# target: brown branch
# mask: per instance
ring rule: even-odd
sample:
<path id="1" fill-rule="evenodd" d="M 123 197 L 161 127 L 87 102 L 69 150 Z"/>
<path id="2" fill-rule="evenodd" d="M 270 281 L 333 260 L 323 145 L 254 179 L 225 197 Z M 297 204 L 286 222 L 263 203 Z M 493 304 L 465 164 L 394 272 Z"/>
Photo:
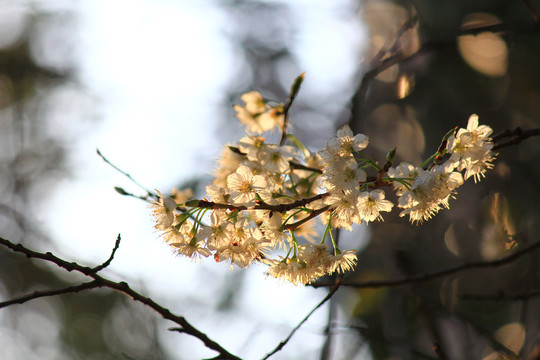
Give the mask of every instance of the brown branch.
<path id="1" fill-rule="evenodd" d="M 114 258 L 114 256 L 119 247 L 121 240 L 121 236 L 122 235 L 118 234 L 115 244 L 111 253 L 109 257 L 105 262 L 100 265 L 93 268 L 91 269 L 96 273 L 100 271 L 109 266 Z"/>
<path id="2" fill-rule="evenodd" d="M 466 300 L 476 300 L 481 301 L 479 300 L 500 301 L 520 301 L 527 300 L 534 297 L 540 296 L 540 290 L 536 290 L 528 292 L 515 294 L 506 294 L 505 292 L 501 291 L 496 294 L 469 294 L 460 296 L 461 299 Z"/>
<path id="3" fill-rule="evenodd" d="M 393 45 L 387 50 L 375 58 L 378 63 L 371 66 L 370 70 L 366 71 L 363 76 L 359 87 L 354 98 L 365 100 L 367 91 L 369 87 L 369 83 L 378 75 L 392 66 L 399 64 L 404 64 L 414 60 L 423 54 L 429 52 L 436 50 L 450 48 L 456 45 L 456 39 L 445 41 L 427 42 L 421 45 L 417 51 L 406 55 L 397 50 L 397 44 L 408 28 L 402 27 L 401 32 Z M 489 25 L 465 28 L 460 29 L 456 34 L 456 38 L 463 35 L 476 35 L 485 32 L 509 32 L 513 30 L 519 30 L 524 32 L 537 31 L 537 27 L 533 29 L 527 28 L 519 29 L 511 28 L 506 24 L 492 24 Z M 404 25 L 414 25 L 414 22 L 409 21 Z M 381 57 L 385 59 L 380 61 Z M 388 53 L 390 55 L 385 57 Z M 527 2 L 529 0 L 523 0 Z"/>
<path id="4" fill-rule="evenodd" d="M 305 165 L 300 164 L 293 161 L 289 161 L 289 166 L 293 169 L 303 170 L 310 171 L 316 173 L 322 174 L 322 170 L 320 169 L 309 167 Z M 230 146 L 228 146 L 228 149 L 232 151 L 234 153 L 239 155 L 246 156 L 247 154 L 242 152 L 238 147 Z M 124 195 L 133 196 L 133 195 L 126 192 L 126 193 L 121 192 L 121 195 Z M 119 190 L 123 191 L 123 189 L 119 188 L 115 188 L 119 193 L 120 191 Z"/>
<path id="5" fill-rule="evenodd" d="M 331 299 L 333 295 L 337 292 L 341 284 L 342 276 L 339 276 L 333 285 L 334 286 L 324 299 L 315 306 L 292 330 L 287 337 L 278 344 L 272 351 L 262 358 L 262 360 L 266 360 L 272 356 L 276 353 L 283 349 L 283 348 L 288 342 L 300 327 L 310 318 L 312 314 L 329 300 Z"/>
<path id="6" fill-rule="evenodd" d="M 77 293 L 86 290 L 97 288 L 102 286 L 99 281 L 95 280 L 94 281 L 83 283 L 79 285 L 66 287 L 60 289 L 50 290 L 34 291 L 25 295 L 20 296 L 4 302 L 0 302 L 0 309 L 11 305 L 18 304 L 22 304 L 26 302 L 37 298 L 54 296 L 71 293 Z"/>
<path id="7" fill-rule="evenodd" d="M 304 170 L 309 171 L 316 173 L 322 174 L 322 170 L 310 167 L 291 161 L 289 161 L 289 164 L 292 169 Z"/>
<path id="8" fill-rule="evenodd" d="M 186 206 L 193 207 L 215 209 L 223 209 L 243 211 L 244 210 L 267 210 L 282 213 L 296 208 L 304 206 L 310 203 L 328 196 L 328 193 L 323 193 L 311 197 L 298 200 L 288 204 L 270 205 L 262 202 L 258 204 L 251 208 L 244 206 L 237 206 L 228 204 L 224 204 L 203 200 L 192 200 L 187 203 L 186 202 Z"/>
<path id="9" fill-rule="evenodd" d="M 447 276 L 453 274 L 473 269 L 499 267 L 509 264 L 523 256 L 539 248 L 540 248 L 540 240 L 538 240 L 509 255 L 496 260 L 471 262 L 430 273 L 408 277 L 403 279 L 389 280 L 357 281 L 351 281 L 344 282 L 340 285 L 358 288 L 370 288 L 395 287 L 415 283 L 419 283 Z M 332 286 L 334 284 L 324 283 L 318 283 L 311 285 L 315 288 Z"/>
<path id="10" fill-rule="evenodd" d="M 69 262 L 58 257 L 50 252 L 42 253 L 31 250 L 20 244 L 15 244 L 6 239 L 0 237 L 0 244 L 16 252 L 24 254 L 28 258 L 35 258 L 51 262 L 60 267 L 70 272 L 75 271 L 79 272 L 95 280 L 87 284 L 94 284 L 85 286 L 106 287 L 122 293 L 130 297 L 134 300 L 148 306 L 159 314 L 165 319 L 173 322 L 180 326 L 185 333 L 197 338 L 203 342 L 205 346 L 219 353 L 218 359 L 239 360 L 240 358 L 230 353 L 216 342 L 212 340 L 204 333 L 193 326 L 182 316 L 175 315 L 169 310 L 158 304 L 150 298 L 142 295 L 134 290 L 125 281 L 116 282 L 108 279 L 97 274 L 94 268 L 82 266 L 75 262 Z M 80 286 L 71 287 L 71 290 L 85 287 L 82 283 Z M 37 292 L 37 297 L 42 297 L 43 292 Z M 64 288 L 56 291 L 62 291 L 66 291 Z M 28 298 L 25 301 L 32 299 Z M 109 261 L 107 260 L 104 265 Z"/>
<path id="11" fill-rule="evenodd" d="M 506 130 L 494 136 L 493 136 L 492 140 L 495 144 L 492 150 L 498 150 L 498 149 L 518 144 L 524 140 L 530 137 L 536 136 L 540 136 L 540 128 L 524 129 L 518 127 L 512 130 Z M 509 138 L 509 139 L 505 141 L 501 141 L 506 139 Z"/>
<path id="12" fill-rule="evenodd" d="M 540 24 L 540 14 L 533 5 L 531 1 L 532 0 L 522 0 L 522 1 L 525 5 L 531 14 L 534 20 L 539 24 Z"/>
<path id="13" fill-rule="evenodd" d="M 296 222 L 292 224 L 287 225 L 284 227 L 285 229 L 294 230 L 306 222 L 314 218 L 328 210 L 331 207 L 328 205 L 324 207 L 316 210 L 310 213 L 307 217 Z"/>

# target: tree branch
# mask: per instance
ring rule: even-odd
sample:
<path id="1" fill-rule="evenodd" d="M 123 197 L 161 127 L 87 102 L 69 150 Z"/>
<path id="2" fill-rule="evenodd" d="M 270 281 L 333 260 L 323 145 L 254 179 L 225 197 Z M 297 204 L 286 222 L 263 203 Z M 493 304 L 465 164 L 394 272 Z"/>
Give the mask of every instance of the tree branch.
<path id="1" fill-rule="evenodd" d="M 514 294 L 507 294 L 502 290 L 495 294 L 472 294 L 462 295 L 460 298 L 464 300 L 475 300 L 482 301 L 480 300 L 499 301 L 520 301 L 527 300 L 534 297 L 540 296 L 540 290 L 531 291 L 522 293 Z"/>
<path id="2" fill-rule="evenodd" d="M 59 295 L 71 293 L 77 293 L 82 291 L 97 288 L 102 286 L 96 279 L 94 281 L 83 283 L 79 285 L 66 287 L 60 289 L 52 290 L 34 291 L 25 295 L 6 301 L 0 303 L 0 309 L 11 305 L 18 304 L 22 304 L 28 301 L 39 298 Z"/>
<path id="3" fill-rule="evenodd" d="M 108 164 L 123 175 L 127 177 L 129 179 L 140 188 L 146 192 L 147 196 L 146 198 L 142 198 L 143 200 L 147 200 L 147 197 L 150 197 L 155 199 L 159 199 L 159 196 L 148 189 L 138 182 L 129 174 L 121 169 L 110 161 L 101 153 L 99 149 L 96 149 L 97 154 Z M 119 192 L 123 195 L 130 195 L 127 193 L 123 194 L 118 190 L 124 190 L 120 188 L 115 188 L 115 190 Z"/>
<path id="4" fill-rule="evenodd" d="M 297 325 L 289 334 L 286 338 L 279 343 L 272 351 L 262 358 L 262 360 L 266 360 L 272 356 L 276 353 L 283 349 L 283 348 L 288 342 L 300 327 L 310 318 L 312 314 L 329 300 L 331 299 L 333 295 L 337 292 L 341 284 L 342 276 L 339 276 L 334 284 L 332 289 L 323 300 L 312 309 Z"/>
<path id="5" fill-rule="evenodd" d="M 118 234 L 116 241 L 110 256 L 105 262 L 100 265 L 93 268 L 92 270 L 96 273 L 100 271 L 109 266 L 114 258 L 114 256 L 119 247 L 121 240 L 121 236 L 122 235 Z"/>
<path id="6" fill-rule="evenodd" d="M 532 0 L 522 0 L 522 1 L 525 5 L 531 14 L 534 20 L 539 24 L 540 24 L 540 14 L 533 5 L 531 1 Z"/>
<path id="7" fill-rule="evenodd" d="M 103 268 L 109 264 L 119 244 L 118 238 L 110 258 L 100 266 L 92 268 L 80 265 L 75 262 L 69 262 L 56 256 L 50 252 L 42 253 L 31 250 L 20 244 L 15 244 L 0 236 L 0 244 L 16 252 L 24 254 L 28 258 L 35 258 L 51 262 L 60 267 L 70 272 L 75 271 L 79 272 L 95 280 L 94 281 L 76 286 L 57 290 L 50 290 L 49 293 L 57 292 L 62 293 L 86 290 L 86 288 L 101 287 L 106 287 L 122 293 L 130 297 L 134 300 L 148 306 L 162 316 L 162 318 L 172 321 L 181 327 L 184 333 L 188 334 L 197 338 L 203 342 L 205 346 L 219 353 L 219 359 L 234 360 L 239 360 L 240 358 L 230 353 L 216 342 L 212 340 L 205 334 L 190 324 L 183 316 L 175 315 L 169 310 L 160 305 L 150 298 L 142 295 L 134 290 L 124 281 L 116 282 L 108 279 L 97 274 L 95 269 Z M 42 291 L 40 292 L 34 292 L 34 297 L 29 294 L 20 298 L 8 301 L 9 305 L 17 303 L 21 300 L 27 301 L 39 297 L 48 296 L 47 292 Z"/>
<path id="8" fill-rule="evenodd" d="M 351 280 L 342 283 L 341 285 L 344 286 L 359 288 L 370 288 L 395 287 L 415 283 L 420 283 L 468 270 L 474 269 L 485 268 L 498 267 L 506 265 L 539 248 L 540 248 L 540 240 L 538 240 L 509 255 L 496 260 L 488 261 L 480 261 L 467 263 L 431 273 L 394 280 L 355 281 Z M 313 288 L 332 286 L 334 284 L 324 283 L 312 283 Z"/>
<path id="9" fill-rule="evenodd" d="M 267 210 L 282 213 L 296 208 L 304 206 L 310 203 L 323 198 L 329 195 L 329 193 L 323 193 L 311 197 L 298 200 L 288 204 L 271 205 L 264 203 L 260 203 L 251 208 L 242 205 L 238 206 L 228 204 L 224 204 L 203 200 L 190 200 L 185 206 L 193 207 L 215 209 L 220 209 L 237 210 L 241 211 L 246 210 Z"/>
<path id="10" fill-rule="evenodd" d="M 540 136 L 540 128 L 524 129 L 518 127 L 512 130 L 506 130 L 494 136 L 493 136 L 492 140 L 495 144 L 492 150 L 498 150 L 498 149 L 518 144 L 524 140 L 530 137 L 536 136 Z M 509 140 L 501 141 L 509 138 Z"/>

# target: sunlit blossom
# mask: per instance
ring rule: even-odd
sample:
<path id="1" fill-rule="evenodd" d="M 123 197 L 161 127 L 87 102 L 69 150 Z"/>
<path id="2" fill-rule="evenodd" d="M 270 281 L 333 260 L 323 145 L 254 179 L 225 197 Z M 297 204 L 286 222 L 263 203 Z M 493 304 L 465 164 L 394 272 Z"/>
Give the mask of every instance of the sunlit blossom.
<path id="1" fill-rule="evenodd" d="M 367 192 L 363 192 L 358 195 L 357 202 L 357 206 L 360 218 L 367 223 L 376 220 L 382 220 L 381 212 L 388 212 L 392 210 L 393 204 L 392 202 L 385 199 L 385 194 L 383 190 L 374 190 Z"/>
<path id="2" fill-rule="evenodd" d="M 471 176 L 478 182 L 491 167 L 494 159 L 491 127 L 479 124 L 476 114 L 470 117 L 466 128 L 452 131 L 445 136 L 446 146 L 420 165 L 404 163 L 387 167 L 361 153 L 369 144 L 368 136 L 361 134 L 354 134 L 348 125 L 341 127 L 320 152 L 313 153 L 293 137 L 286 138 L 291 144 L 271 144 L 260 134 L 283 124 L 283 104 L 270 106 L 257 91 L 242 95 L 244 106 L 235 105 L 237 116 L 246 126 L 247 131 L 236 144 L 224 148 L 212 184 L 207 186 L 204 201 L 192 200 L 193 195 L 188 189 L 172 191 L 175 199 L 161 196 L 152 204 L 155 226 L 164 240 L 179 254 L 195 260 L 211 256 L 217 261 L 244 268 L 257 261 L 268 265 L 267 274 L 294 284 L 309 284 L 324 275 L 352 271 L 358 262 L 355 249 L 341 251 L 334 243 L 331 251 L 327 246 L 328 238 L 317 232 L 316 222 L 321 221 L 329 230 L 340 228 L 351 230 L 353 225 L 383 220 L 382 213 L 392 211 L 394 203 L 388 199 L 383 188 L 391 185 L 397 197 L 397 206 L 401 209 L 400 216 L 408 216 L 412 223 L 420 223 L 429 219 L 441 210 L 448 207 L 458 188 Z M 272 252 L 277 249 L 284 249 L 281 257 Z M 393 163 L 394 155 L 385 161 Z"/>
<path id="3" fill-rule="evenodd" d="M 168 197 L 164 197 L 157 189 L 156 191 L 159 196 L 159 200 L 152 203 L 153 215 L 156 221 L 155 228 L 161 230 L 165 230 L 171 226 L 175 218 L 174 212 L 176 208 L 176 203 L 173 199 Z"/>
<path id="4" fill-rule="evenodd" d="M 249 207 L 254 206 L 256 198 L 256 193 L 264 190 L 267 186 L 267 182 L 263 175 L 253 175 L 253 174 L 250 168 L 244 165 L 240 165 L 236 171 L 236 172 L 228 176 L 227 181 L 227 185 L 231 192 L 230 202 L 234 205 L 243 205 Z"/>

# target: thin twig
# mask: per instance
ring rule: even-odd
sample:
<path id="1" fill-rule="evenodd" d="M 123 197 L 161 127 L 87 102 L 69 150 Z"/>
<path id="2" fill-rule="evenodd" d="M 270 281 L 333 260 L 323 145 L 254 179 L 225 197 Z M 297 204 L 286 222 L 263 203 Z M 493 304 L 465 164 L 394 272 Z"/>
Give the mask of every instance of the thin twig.
<path id="1" fill-rule="evenodd" d="M 329 299 L 329 309 L 328 313 L 327 324 L 325 328 L 325 334 L 326 336 L 321 352 L 320 360 L 329 360 L 333 344 L 332 321 L 336 315 L 335 299 Z M 339 227 L 334 230 L 334 235 L 335 243 L 338 247 L 341 232 Z M 338 277 L 336 280 L 341 281 L 342 277 Z"/>
<path id="2" fill-rule="evenodd" d="M 406 25 L 412 26 L 415 22 L 409 21 L 400 29 L 400 32 L 393 45 L 379 56 L 379 60 L 371 66 L 370 70 L 366 71 L 363 76 L 359 87 L 354 98 L 365 101 L 370 82 L 378 75 L 389 68 L 395 65 L 408 63 L 414 60 L 423 54 L 435 50 L 449 48 L 455 46 L 457 37 L 463 35 L 476 35 L 485 32 L 509 32 L 515 30 L 519 30 L 524 32 L 531 31 L 536 31 L 536 29 L 530 29 L 526 28 L 520 29 L 511 28 L 506 24 L 494 24 L 460 29 L 455 38 L 447 41 L 439 41 L 427 42 L 421 45 L 418 50 L 410 54 L 404 54 L 398 51 L 391 52 L 390 49 L 397 50 L 396 44 L 407 29 L 405 26 Z"/>
<path id="3" fill-rule="evenodd" d="M 131 175 L 124 171 L 114 164 L 109 160 L 101 153 L 99 149 L 96 149 L 97 154 L 108 164 L 123 175 L 127 177 L 129 179 L 140 188 L 146 192 L 148 196 L 156 199 L 160 199 L 158 195 L 149 190 L 134 179 Z"/>
<path id="4" fill-rule="evenodd" d="M 118 234 L 114 247 L 109 257 L 105 262 L 100 265 L 93 268 L 94 272 L 96 272 L 96 273 L 102 270 L 110 265 L 113 259 L 115 254 L 119 247 L 121 240 L 121 236 L 122 235 Z"/>
<path id="5" fill-rule="evenodd" d="M 488 261 L 480 261 L 467 263 L 431 273 L 394 280 L 352 281 L 342 282 L 341 286 L 345 286 L 359 288 L 370 288 L 395 287 L 415 283 L 420 283 L 468 270 L 482 268 L 498 267 L 509 264 L 523 256 L 539 248 L 540 248 L 540 240 L 538 240 L 509 255 L 496 260 Z M 331 286 L 334 284 L 324 283 L 317 283 L 312 285 L 314 288 Z"/>
<path id="6" fill-rule="evenodd" d="M 262 360 L 266 360 L 272 356 L 276 353 L 283 349 L 283 348 L 288 342 L 300 327 L 310 318 L 312 314 L 329 300 L 332 298 L 332 297 L 338 290 L 340 288 L 342 276 L 339 276 L 334 284 L 332 289 L 323 300 L 310 311 L 293 329 L 286 338 L 279 343 L 272 351 L 262 358 Z"/>
<path id="7" fill-rule="evenodd" d="M 522 1 L 525 5 L 531 14 L 534 20 L 539 24 L 540 24 L 540 14 L 533 5 L 531 1 L 529 0 L 522 0 Z"/>
<path id="8" fill-rule="evenodd" d="M 219 353 L 218 359 L 235 360 L 239 360 L 240 358 L 230 353 L 216 342 L 210 339 L 207 335 L 196 328 L 192 325 L 182 316 L 175 315 L 169 310 L 160 305 L 150 298 L 142 295 L 134 290 L 125 281 L 116 282 L 99 275 L 95 272 L 93 268 L 82 266 L 75 262 L 69 262 L 56 256 L 50 252 L 45 253 L 37 252 L 27 248 L 21 244 L 15 244 L 8 240 L 0 237 L 0 244 L 16 252 L 24 254 L 26 257 L 39 259 L 51 262 L 68 271 L 76 271 L 96 280 L 96 287 L 106 287 L 122 293 L 130 297 L 135 301 L 139 302 L 149 307 L 158 313 L 165 319 L 172 321 L 181 327 L 185 333 L 195 337 L 202 341 L 206 347 Z"/>
<path id="9" fill-rule="evenodd" d="M 295 79 L 291 87 L 287 101 L 283 108 L 283 122 L 282 135 L 279 144 L 281 147 L 285 143 L 287 136 L 288 125 L 289 119 L 288 113 L 292 104 L 298 93 L 301 85 L 304 79 L 305 73 L 302 73 Z"/>
<path id="10" fill-rule="evenodd" d="M 77 293 L 82 291 L 96 288 L 101 287 L 100 281 L 95 280 L 90 282 L 86 282 L 79 285 L 66 287 L 60 289 L 50 290 L 34 291 L 25 295 L 17 297 L 7 301 L 0 302 L 0 309 L 11 305 L 18 304 L 22 304 L 26 302 L 37 298 L 54 296 L 71 293 Z"/>
<path id="11" fill-rule="evenodd" d="M 522 293 L 514 294 L 507 294 L 503 291 L 501 291 L 496 294 L 469 294 L 460 296 L 461 299 L 466 300 L 476 300 L 481 301 L 485 300 L 494 301 L 520 301 L 527 300 L 531 298 L 540 296 L 540 290 L 531 291 Z"/>
<path id="12" fill-rule="evenodd" d="M 327 205 L 310 213 L 309 216 L 306 217 L 296 222 L 291 224 L 285 225 L 284 229 L 295 230 L 300 226 L 305 223 L 311 220 L 321 214 L 330 209 L 330 205 Z"/>
<path id="13" fill-rule="evenodd" d="M 540 136 L 540 128 L 524 129 L 519 127 L 512 130 L 506 130 L 494 136 L 493 136 L 492 140 L 495 144 L 492 150 L 498 150 L 498 149 L 518 144 L 524 140 L 530 137 L 536 136 Z M 503 141 L 502 140 L 506 139 L 509 138 L 509 140 Z"/>

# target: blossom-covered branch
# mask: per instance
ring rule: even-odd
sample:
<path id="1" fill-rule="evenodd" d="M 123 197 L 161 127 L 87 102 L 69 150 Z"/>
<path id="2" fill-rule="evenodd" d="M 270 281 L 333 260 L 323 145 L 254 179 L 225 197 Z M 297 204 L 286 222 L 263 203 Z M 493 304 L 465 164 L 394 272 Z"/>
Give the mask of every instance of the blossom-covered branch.
<path id="1" fill-rule="evenodd" d="M 397 149 L 390 149 L 385 160 L 381 162 L 367 156 L 364 151 L 369 144 L 369 137 L 363 134 L 354 134 L 348 125 L 342 126 L 320 151 L 314 153 L 292 134 L 287 133 L 285 118 L 303 79 L 303 74 L 294 82 L 286 105 L 268 103 L 259 92 L 248 92 L 241 97 L 245 105 L 235 105 L 238 119 L 246 126 L 246 133 L 236 144 L 225 146 L 212 184 L 206 187 L 206 195 L 202 200 L 192 199 L 177 190 L 172 197 L 165 197 L 158 190 L 159 200 L 153 204 L 155 225 L 163 238 L 177 253 L 194 259 L 213 256 L 215 260 L 244 268 L 256 260 L 268 265 L 267 274 L 298 284 L 308 284 L 326 274 L 343 273 L 353 268 L 357 260 L 354 249 L 340 250 L 332 236 L 332 229 L 343 228 L 351 230 L 353 225 L 383 220 L 383 213 L 392 211 L 394 207 L 401 208 L 400 216 L 408 216 L 412 223 L 420 223 L 429 219 L 442 209 L 447 208 L 458 187 L 471 177 L 478 183 L 492 167 L 494 156 L 490 127 L 479 124 L 477 115 L 471 115 L 466 129 L 451 129 L 443 138 L 436 152 L 420 164 L 402 163 L 394 166 Z M 282 133 L 281 139 L 289 139 L 290 145 L 282 141 L 278 144 L 268 143 L 264 134 L 276 129 Z M 398 200 L 396 205 L 386 197 L 385 187 L 393 188 Z M 316 219 L 321 219 L 324 233 L 317 241 Z"/>

